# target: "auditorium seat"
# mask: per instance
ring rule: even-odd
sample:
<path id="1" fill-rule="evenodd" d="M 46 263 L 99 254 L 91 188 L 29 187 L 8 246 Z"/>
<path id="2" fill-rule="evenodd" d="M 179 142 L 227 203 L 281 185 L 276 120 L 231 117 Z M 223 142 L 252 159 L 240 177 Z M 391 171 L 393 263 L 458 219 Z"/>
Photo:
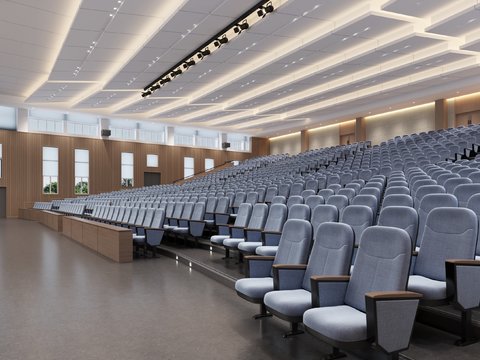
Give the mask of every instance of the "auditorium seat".
<path id="1" fill-rule="evenodd" d="M 311 278 L 312 303 L 313 307 L 304 313 L 303 322 L 308 333 L 331 345 L 333 349 L 330 359 L 342 357 L 339 348 L 349 349 L 363 343 L 369 344 L 376 343 L 377 348 L 386 353 L 398 356 L 398 352 L 408 348 L 418 305 L 420 294 L 405 291 L 407 283 L 411 256 L 411 240 L 407 233 L 401 229 L 379 226 L 367 228 L 363 233 L 358 251 L 355 269 L 351 276 L 315 276 Z"/>
<path id="2" fill-rule="evenodd" d="M 274 290 L 265 294 L 264 303 L 268 312 L 291 323 L 291 330 L 283 336 L 285 337 L 296 335 L 304 332 L 298 330 L 298 325 L 302 320 L 304 312 L 312 307 L 310 277 L 321 275 L 348 275 L 353 249 L 354 235 L 350 226 L 338 223 L 328 222 L 319 225 L 307 265 L 288 265 L 278 264 L 273 266 L 273 276 Z"/>
<path id="3" fill-rule="evenodd" d="M 437 207 L 428 214 L 424 231 L 422 235 L 421 246 L 412 269 L 412 274 L 409 278 L 408 289 L 423 294 L 421 304 L 430 306 L 443 305 L 453 300 L 459 304 L 475 304 L 471 307 L 478 307 L 480 296 L 480 288 L 478 280 L 480 273 L 480 262 L 474 262 L 478 232 L 478 220 L 476 215 L 472 210 L 464 208 L 453 208 Z M 470 308 L 462 307 L 462 338 L 458 344 L 470 342 L 469 333 L 471 324 L 468 320 L 470 315 Z"/>
<path id="4" fill-rule="evenodd" d="M 312 228 L 310 223 L 306 220 L 294 219 L 290 219 L 286 221 L 283 229 L 277 252 L 275 256 L 246 256 L 245 258 L 247 265 L 247 277 L 236 281 L 235 285 L 235 289 L 238 295 L 250 302 L 260 304 L 260 314 L 255 316 L 255 318 L 268 316 L 263 300 L 266 293 L 274 289 L 273 274 L 272 266 L 277 264 L 288 265 L 303 265 L 307 263 L 312 241 Z"/>

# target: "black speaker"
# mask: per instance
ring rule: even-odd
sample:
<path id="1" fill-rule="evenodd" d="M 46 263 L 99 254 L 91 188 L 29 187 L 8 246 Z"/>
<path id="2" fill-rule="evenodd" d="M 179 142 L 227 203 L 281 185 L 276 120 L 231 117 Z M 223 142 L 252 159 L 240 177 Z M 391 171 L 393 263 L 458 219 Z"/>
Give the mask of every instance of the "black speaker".
<path id="1" fill-rule="evenodd" d="M 223 142 L 222 145 L 222 149 L 226 149 L 230 148 L 231 144 L 228 142 Z"/>
<path id="2" fill-rule="evenodd" d="M 101 132 L 101 136 L 103 137 L 107 137 L 111 136 L 111 130 L 107 129 L 102 129 Z"/>

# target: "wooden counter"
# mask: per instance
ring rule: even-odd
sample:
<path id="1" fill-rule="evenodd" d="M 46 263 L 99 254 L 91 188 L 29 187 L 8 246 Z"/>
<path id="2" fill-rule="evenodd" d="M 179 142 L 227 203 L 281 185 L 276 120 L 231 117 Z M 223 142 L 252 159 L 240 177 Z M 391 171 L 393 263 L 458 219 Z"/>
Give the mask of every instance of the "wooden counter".
<path id="1" fill-rule="evenodd" d="M 63 234 L 68 237 L 78 242 L 92 250 L 108 258 L 120 263 L 127 262 L 132 262 L 133 258 L 132 234 L 130 229 L 106 224 L 76 217 L 65 216 L 63 224 Z"/>
<path id="2" fill-rule="evenodd" d="M 26 220 L 36 221 L 40 221 L 41 219 L 42 214 L 42 210 L 35 209 L 31 208 L 22 208 L 20 209 L 19 210 L 19 218 Z"/>
<path id="3" fill-rule="evenodd" d="M 62 232 L 63 219 L 64 215 L 62 214 L 51 211 L 45 210 L 43 210 L 39 213 L 41 213 L 40 218 L 40 222 L 44 225 L 55 231 L 60 232 Z"/>

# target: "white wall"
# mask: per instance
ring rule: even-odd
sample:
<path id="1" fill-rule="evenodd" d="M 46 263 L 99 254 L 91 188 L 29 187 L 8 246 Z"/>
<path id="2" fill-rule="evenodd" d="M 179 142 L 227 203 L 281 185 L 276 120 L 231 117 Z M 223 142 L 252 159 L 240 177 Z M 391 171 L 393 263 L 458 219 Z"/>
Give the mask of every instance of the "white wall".
<path id="1" fill-rule="evenodd" d="M 366 118 L 366 139 L 372 141 L 372 144 L 378 144 L 399 135 L 403 135 L 428 131 L 435 129 L 435 103 L 430 104 L 396 112 L 383 114 Z"/>
<path id="2" fill-rule="evenodd" d="M 295 134 L 289 135 L 276 139 L 274 138 L 270 140 L 270 154 L 281 154 L 288 153 L 292 155 L 297 154 L 301 152 L 301 136 L 299 132 Z"/>
<path id="3" fill-rule="evenodd" d="M 309 136 L 309 149 L 317 149 L 339 145 L 340 137 L 340 125 L 330 125 L 324 127 L 317 130 L 311 131 L 308 132 Z"/>

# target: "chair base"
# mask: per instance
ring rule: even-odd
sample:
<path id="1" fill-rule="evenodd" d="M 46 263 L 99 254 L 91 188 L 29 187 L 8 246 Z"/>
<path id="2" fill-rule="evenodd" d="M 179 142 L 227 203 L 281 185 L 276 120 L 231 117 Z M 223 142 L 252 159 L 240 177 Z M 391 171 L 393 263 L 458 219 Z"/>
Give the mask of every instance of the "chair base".
<path id="1" fill-rule="evenodd" d="M 331 360 L 343 358 L 347 357 L 347 355 L 339 350 L 339 348 L 335 347 L 332 348 L 332 353 L 329 354 L 322 358 L 325 360 Z"/>
<path id="2" fill-rule="evenodd" d="M 268 313 L 266 308 L 264 304 L 260 304 L 260 313 L 253 316 L 253 317 L 255 320 L 268 317 L 272 317 L 272 314 Z"/>
<path id="3" fill-rule="evenodd" d="M 461 338 L 457 340 L 454 344 L 461 347 L 470 345 L 476 343 L 479 339 L 474 336 L 472 326 L 472 309 L 466 310 L 461 310 Z"/>
<path id="4" fill-rule="evenodd" d="M 299 324 L 297 323 L 291 323 L 291 330 L 283 335 L 283 338 L 286 338 L 302 334 L 305 332 L 303 330 L 299 330 L 298 327 Z"/>

